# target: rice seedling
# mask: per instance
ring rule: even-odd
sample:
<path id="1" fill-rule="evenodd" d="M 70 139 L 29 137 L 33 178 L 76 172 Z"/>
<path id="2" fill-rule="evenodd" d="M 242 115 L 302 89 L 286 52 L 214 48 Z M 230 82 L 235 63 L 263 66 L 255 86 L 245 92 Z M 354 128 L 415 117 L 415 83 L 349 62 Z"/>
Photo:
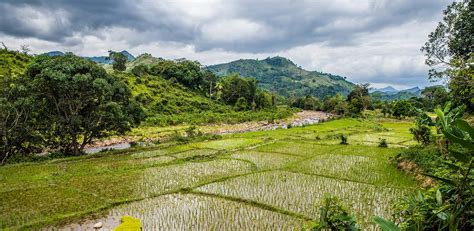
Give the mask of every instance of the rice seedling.
<path id="1" fill-rule="evenodd" d="M 301 217 L 318 218 L 323 194 L 329 193 L 340 198 L 342 204 L 355 214 L 364 229 L 375 229 L 370 218 L 375 215 L 389 217 L 392 212 L 392 204 L 415 187 L 415 182 L 388 164 L 388 158 L 395 156 L 400 149 L 394 147 L 405 147 L 413 143 L 408 130 L 412 123 L 385 121 L 370 121 L 351 119 L 342 119 L 309 126 L 227 135 L 222 139 L 167 147 L 155 150 L 115 155 L 109 153 L 35 163 L 4 166 L 0 168 L 0 210 L 9 212 L 0 214 L 0 229 L 36 229 L 72 218 L 81 218 L 87 213 L 94 213 L 103 208 L 111 208 L 103 219 L 106 228 L 119 226 L 121 216 L 129 215 L 141 219 L 144 230 L 162 229 L 223 230 L 235 229 L 242 230 L 291 230 L 300 229 L 303 222 Z M 348 134 L 350 145 L 339 145 L 339 134 Z M 378 148 L 379 138 L 387 139 L 388 148 Z M 79 224 L 70 224 L 69 228 L 86 227 Z M 177 192 L 191 192 L 188 194 L 167 194 Z M 122 203 L 135 200 L 139 201 L 127 204 Z"/>
<path id="2" fill-rule="evenodd" d="M 258 139 L 251 139 L 238 138 L 234 139 L 227 139 L 212 141 L 202 142 L 191 144 L 192 147 L 199 148 L 204 148 L 222 150 L 230 150 L 238 148 L 241 148 L 249 146 L 258 144 L 262 142 L 262 140 Z"/>
<path id="3" fill-rule="evenodd" d="M 414 182 L 393 166 L 389 166 L 384 162 L 372 157 L 352 155 L 326 154 L 328 155 L 320 155 L 306 161 L 295 164 L 291 167 L 289 169 L 293 171 L 297 171 L 312 174 L 340 179 L 366 183 L 380 185 L 405 186 L 409 187 L 414 186 Z"/>
<path id="4" fill-rule="evenodd" d="M 146 197 L 178 189 L 190 187 L 194 185 L 201 184 L 205 182 L 215 180 L 223 177 L 241 174 L 250 172 L 252 168 L 252 164 L 243 161 L 218 159 L 218 160 L 203 162 L 189 162 L 182 164 L 166 166 L 154 168 L 149 168 L 144 171 L 141 179 L 136 186 L 141 191 L 142 195 Z"/>
<path id="5" fill-rule="evenodd" d="M 191 150 L 177 153 L 173 154 L 174 157 L 178 159 L 184 159 L 196 157 L 201 157 L 213 155 L 217 153 L 218 152 L 217 150 L 207 149 L 193 149 L 195 150 Z"/>
<path id="6" fill-rule="evenodd" d="M 262 152 L 267 152 L 280 153 L 298 155 L 296 156 L 318 155 L 323 154 L 335 149 L 340 148 L 338 147 L 325 145 L 321 145 L 315 142 L 305 142 L 291 141 L 293 142 L 287 141 L 281 141 L 270 144 L 261 146 L 255 149 Z"/>
<path id="7" fill-rule="evenodd" d="M 274 153 L 270 153 L 260 152 L 249 150 L 237 152 L 231 155 L 232 158 L 248 160 L 255 164 L 260 169 L 265 169 L 280 168 L 291 162 L 296 161 L 301 159 L 301 157 L 290 155 Z"/>
<path id="8" fill-rule="evenodd" d="M 292 230 L 299 229 L 304 222 L 300 219 L 289 216 L 242 203 L 227 200 L 218 198 L 199 195 L 187 194 L 171 194 L 132 203 L 114 208 L 105 217 L 82 224 L 75 229 L 86 229 L 92 227 L 95 222 L 101 221 L 104 225 L 104 229 L 109 229 L 115 227 L 122 216 L 130 216 L 140 219 L 143 230 Z M 66 226 L 62 229 L 70 228 L 72 226 Z"/>
<path id="9" fill-rule="evenodd" d="M 392 205 L 395 201 L 410 190 L 401 188 L 394 188 L 386 186 L 381 187 L 369 184 L 355 182 L 310 175 L 281 171 L 272 171 L 254 174 L 231 179 L 221 182 L 205 185 L 196 190 L 200 191 L 257 201 L 259 202 L 272 205 L 311 217 L 319 217 L 319 206 L 324 194 L 328 193 L 339 197 L 346 207 L 357 216 L 358 220 L 364 227 L 374 229 L 371 219 L 373 215 L 388 216 L 393 212 Z"/>

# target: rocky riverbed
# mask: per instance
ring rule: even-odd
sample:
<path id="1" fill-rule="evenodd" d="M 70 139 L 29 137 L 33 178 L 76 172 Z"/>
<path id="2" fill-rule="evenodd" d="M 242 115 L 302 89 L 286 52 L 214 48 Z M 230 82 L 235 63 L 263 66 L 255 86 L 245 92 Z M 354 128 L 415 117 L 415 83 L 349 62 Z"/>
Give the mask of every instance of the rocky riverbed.
<path id="1" fill-rule="evenodd" d="M 218 124 L 197 126 L 198 129 L 205 133 L 217 134 L 221 135 L 254 131 L 267 130 L 274 130 L 280 128 L 296 127 L 315 124 L 329 119 L 334 115 L 319 111 L 302 111 L 289 118 L 275 121 L 254 121 L 236 124 Z M 123 136 L 125 137 L 117 137 L 104 140 L 99 140 L 86 147 L 85 151 L 88 153 L 94 153 L 109 149 L 122 149 L 129 148 L 132 142 L 142 141 L 149 142 L 160 140 L 160 138 L 155 138 Z M 177 128 L 176 131 L 183 130 Z"/>

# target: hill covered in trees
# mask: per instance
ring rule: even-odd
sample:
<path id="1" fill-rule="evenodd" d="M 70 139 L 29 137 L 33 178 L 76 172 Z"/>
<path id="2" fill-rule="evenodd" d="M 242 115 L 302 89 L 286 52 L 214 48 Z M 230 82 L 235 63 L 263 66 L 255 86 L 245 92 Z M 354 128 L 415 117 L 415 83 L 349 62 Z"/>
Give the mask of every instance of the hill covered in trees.
<path id="1" fill-rule="evenodd" d="M 294 63 L 289 59 L 277 56 L 277 57 L 268 58 L 263 60 L 245 59 L 237 60 L 233 62 L 209 66 L 206 68 L 219 76 L 224 76 L 233 73 L 238 73 L 242 76 L 247 77 L 252 77 L 257 78 L 258 86 L 285 96 L 295 95 L 296 96 L 303 96 L 310 95 L 322 98 L 340 93 L 346 95 L 352 90 L 355 85 L 348 81 L 344 77 L 316 71 L 309 71 L 302 68 Z"/>

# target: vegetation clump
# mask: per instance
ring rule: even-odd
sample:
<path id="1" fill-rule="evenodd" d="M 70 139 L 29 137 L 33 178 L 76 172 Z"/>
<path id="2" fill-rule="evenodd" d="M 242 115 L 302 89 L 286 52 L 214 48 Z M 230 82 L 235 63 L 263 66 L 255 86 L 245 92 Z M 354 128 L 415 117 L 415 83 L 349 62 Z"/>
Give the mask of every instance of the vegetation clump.
<path id="1" fill-rule="evenodd" d="M 320 217 L 318 222 L 316 223 L 313 222 L 308 225 L 307 229 L 312 231 L 329 230 L 361 230 L 357 224 L 355 216 L 351 215 L 338 198 L 329 194 L 324 194 L 323 204 L 320 209 Z"/>
<path id="2" fill-rule="evenodd" d="M 340 144 L 343 145 L 348 145 L 349 143 L 348 144 L 348 139 L 346 135 L 342 134 L 340 134 L 340 141 L 341 139 Z"/>
<path id="3" fill-rule="evenodd" d="M 389 147 L 388 146 L 388 144 L 386 140 L 386 139 L 383 138 L 379 140 L 379 142 L 378 147 L 385 148 Z"/>

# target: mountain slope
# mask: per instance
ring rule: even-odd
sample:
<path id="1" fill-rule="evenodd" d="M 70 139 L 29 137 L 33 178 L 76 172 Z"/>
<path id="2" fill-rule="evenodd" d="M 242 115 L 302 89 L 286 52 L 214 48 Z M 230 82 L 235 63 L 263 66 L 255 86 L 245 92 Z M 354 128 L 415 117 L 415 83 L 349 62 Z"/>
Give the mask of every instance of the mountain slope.
<path id="1" fill-rule="evenodd" d="M 395 100 L 402 100 L 409 99 L 413 97 L 420 97 L 422 89 L 418 88 L 420 87 L 415 87 L 403 90 L 398 90 L 390 86 L 387 87 L 379 89 L 370 89 L 369 91 L 374 100 L 390 101 Z"/>
<path id="2" fill-rule="evenodd" d="M 23 73 L 31 59 L 31 57 L 25 54 L 15 51 L 0 49 L 0 77 L 5 76 L 17 76 L 23 74 Z"/>
<path id="3" fill-rule="evenodd" d="M 262 60 L 256 60 L 250 59 L 233 61 L 233 62 L 209 66 L 206 68 L 219 76 L 223 76 L 233 73 L 238 73 L 245 77 L 256 77 L 260 87 L 276 92 L 281 95 L 285 96 L 294 95 L 298 96 L 313 95 L 321 98 L 329 95 L 333 95 L 337 93 L 348 94 L 354 86 L 352 82 L 346 81 L 344 77 L 315 71 L 307 71 L 298 66 L 288 59 L 281 57 L 275 57 Z"/>

